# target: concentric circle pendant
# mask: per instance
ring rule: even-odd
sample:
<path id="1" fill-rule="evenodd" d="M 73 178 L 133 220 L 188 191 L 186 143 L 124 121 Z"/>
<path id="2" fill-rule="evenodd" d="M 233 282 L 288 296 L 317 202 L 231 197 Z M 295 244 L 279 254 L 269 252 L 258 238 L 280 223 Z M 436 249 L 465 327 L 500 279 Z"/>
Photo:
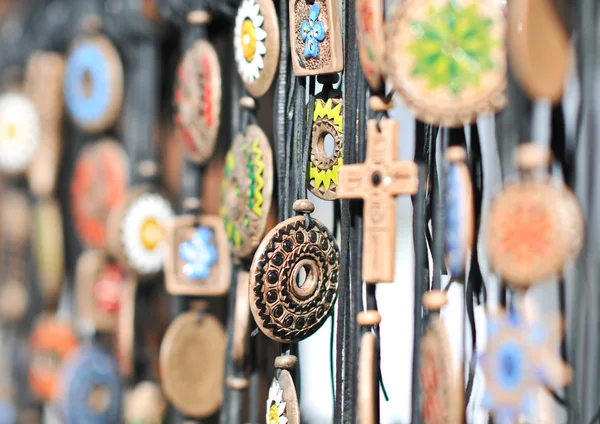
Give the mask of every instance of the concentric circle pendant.
<path id="1" fill-rule="evenodd" d="M 178 68 L 174 99 L 176 111 L 175 122 L 179 128 L 181 137 L 189 158 L 199 164 L 204 163 L 212 156 L 219 129 L 221 108 L 221 71 L 217 54 L 209 42 L 198 39 L 186 53 Z"/>
<path id="2" fill-rule="evenodd" d="M 234 53 L 238 71 L 243 82 L 250 95 L 257 98 L 263 96 L 269 89 L 274 79 L 279 61 L 280 41 L 279 26 L 276 11 L 272 0 L 242 0 L 237 13 L 234 26 Z"/>
<path id="3" fill-rule="evenodd" d="M 123 99 L 123 66 L 119 55 L 113 44 L 104 36 L 96 35 L 77 41 L 70 51 L 67 61 L 64 84 L 64 92 L 67 111 L 74 123 L 83 130 L 92 133 L 104 131 L 115 124 L 119 116 Z"/>
<path id="4" fill-rule="evenodd" d="M 268 215 L 271 205 L 271 199 L 273 187 L 273 172 L 271 147 L 264 133 L 258 126 L 249 125 L 244 136 L 240 134 L 236 137 L 226 158 L 222 187 L 221 212 L 230 245 L 234 254 L 240 259 L 248 258 L 253 254 L 265 231 Z"/>
<path id="5" fill-rule="evenodd" d="M 268 233 L 258 248 L 253 260 L 250 271 L 249 299 L 251 311 L 258 326 L 262 332 L 272 339 L 284 343 L 298 342 L 310 336 L 322 326 L 331 311 L 337 295 L 339 264 L 339 249 L 331 232 L 320 222 L 312 218 L 307 221 L 304 216 L 298 216 L 280 223 Z"/>
<path id="6" fill-rule="evenodd" d="M 505 7 L 495 0 L 406 0 L 400 3 L 388 24 L 387 65 L 394 87 L 419 120 L 443 126 L 462 126 L 475 120 L 478 115 L 492 114 L 505 106 L 506 69 L 505 38 L 506 26 Z"/>

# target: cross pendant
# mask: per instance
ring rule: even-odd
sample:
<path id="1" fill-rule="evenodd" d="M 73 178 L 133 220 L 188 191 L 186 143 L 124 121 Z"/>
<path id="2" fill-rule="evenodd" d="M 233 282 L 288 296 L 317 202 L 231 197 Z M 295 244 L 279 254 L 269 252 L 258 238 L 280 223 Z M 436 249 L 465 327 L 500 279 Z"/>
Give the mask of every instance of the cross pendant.
<path id="1" fill-rule="evenodd" d="M 418 167 L 413 161 L 397 161 L 398 123 L 391 119 L 382 119 L 378 124 L 376 120 L 368 120 L 367 150 L 366 161 L 362 164 L 343 165 L 340 169 L 339 174 L 338 197 L 345 199 L 364 199 L 364 204 L 362 279 L 369 283 L 388 282 L 394 281 L 395 250 L 396 238 L 396 204 L 395 197 L 402 194 L 415 194 L 418 189 Z"/>

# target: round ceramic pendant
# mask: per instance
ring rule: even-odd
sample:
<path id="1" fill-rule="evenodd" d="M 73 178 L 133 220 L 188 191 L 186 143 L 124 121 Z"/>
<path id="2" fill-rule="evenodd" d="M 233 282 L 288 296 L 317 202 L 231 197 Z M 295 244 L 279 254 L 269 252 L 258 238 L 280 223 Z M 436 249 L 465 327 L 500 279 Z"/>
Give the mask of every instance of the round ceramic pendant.
<path id="1" fill-rule="evenodd" d="M 268 140 L 263 132 L 258 126 L 251 125 L 247 127 L 246 135 L 237 135 L 226 158 L 222 188 L 221 215 L 224 221 L 228 239 L 234 254 L 241 259 L 249 257 L 253 254 L 264 233 L 271 202 L 273 183 L 272 151 Z"/>
<path id="2" fill-rule="evenodd" d="M 137 285 L 135 281 L 125 280 L 122 284 L 118 315 L 117 315 L 116 340 L 115 347 L 120 369 L 123 376 L 128 377 L 132 374 L 133 370 L 134 341 L 135 321 L 135 303 L 136 299 Z"/>
<path id="3" fill-rule="evenodd" d="M 296 342 L 305 339 L 317 331 L 326 320 L 336 299 L 339 267 L 339 249 L 332 234 L 323 224 L 312 218 L 307 221 L 304 216 L 298 216 L 280 223 L 269 232 L 260 245 L 254 257 L 250 271 L 250 284 L 249 291 L 250 307 L 255 320 L 262 332 L 272 339 L 284 343 Z"/>
<path id="4" fill-rule="evenodd" d="M 421 359 L 419 367 L 420 393 L 420 407 L 423 423 L 428 424 L 457 424 L 461 423 L 462 409 L 461 405 L 463 401 L 460 394 L 462 386 L 459 382 L 462 378 L 453 371 L 452 354 L 446 330 L 442 321 L 434 318 L 422 339 L 420 351 Z"/>
<path id="5" fill-rule="evenodd" d="M 370 87 L 374 90 L 378 90 L 382 87 L 384 79 L 386 75 L 384 58 L 385 50 L 384 9 L 384 0 L 356 0 L 355 6 L 356 10 L 357 35 L 359 59 L 366 79 Z"/>
<path id="6" fill-rule="evenodd" d="M 41 124 L 39 115 L 35 106 L 27 97 L 17 93 L 8 93 L 0 96 L 0 171 L 9 174 L 20 174 L 26 171 L 33 159 L 40 143 L 41 131 Z"/>
<path id="7" fill-rule="evenodd" d="M 204 163 L 212 156 L 217 138 L 220 121 L 221 101 L 221 72 L 218 57 L 210 42 L 198 39 L 186 53 L 178 69 L 174 100 L 176 110 L 175 121 L 179 128 L 183 143 L 190 159 L 197 163 Z"/>
<path id="8" fill-rule="evenodd" d="M 43 200 L 38 200 L 33 212 L 34 216 L 34 229 L 33 238 L 37 262 L 39 278 L 42 285 L 42 291 L 46 301 L 52 303 L 57 299 L 60 294 L 65 271 L 64 256 L 64 247 L 62 217 L 59 202 L 53 199 L 47 199 Z"/>
<path id="9" fill-rule="evenodd" d="M 309 169 L 309 188 L 314 195 L 325 200 L 336 200 L 336 190 L 338 182 L 338 172 L 343 163 L 343 115 L 342 108 L 343 103 L 341 98 L 336 98 L 325 101 L 321 99 L 316 100 L 313 120 Z"/>
<path id="10" fill-rule="evenodd" d="M 277 14 L 272 0 L 242 0 L 237 13 L 234 26 L 234 53 L 238 71 L 243 82 L 250 95 L 254 97 L 260 97 L 265 94 L 271 85 L 277 71 L 280 47 L 280 38 Z"/>
<path id="11" fill-rule="evenodd" d="M 68 112 L 75 124 L 85 131 L 93 133 L 103 131 L 114 125 L 119 116 L 123 99 L 123 69 L 120 57 L 114 45 L 104 36 L 95 35 L 76 42 L 69 55 L 66 68 L 64 84 L 64 92 L 66 107 Z"/>
<path id="12" fill-rule="evenodd" d="M 387 65 L 395 90 L 399 93 L 418 119 L 441 126 L 462 126 L 475 120 L 478 115 L 492 114 L 506 105 L 506 63 L 504 43 L 506 28 L 505 8 L 497 0 L 407 0 L 400 3 L 388 26 Z"/>
<path id="13" fill-rule="evenodd" d="M 527 287 L 556 275 L 561 271 L 570 252 L 571 244 L 565 236 L 567 232 L 562 221 L 563 214 L 560 207 L 561 190 L 547 182 L 532 182 L 507 185 L 492 202 L 486 231 L 488 251 L 491 265 L 502 278 L 514 286 Z"/>
<path id="14" fill-rule="evenodd" d="M 76 335 L 70 325 L 62 323 L 51 317 L 44 317 L 36 324 L 30 337 L 30 343 L 31 355 L 29 371 L 29 382 L 31 389 L 36 396 L 44 401 L 50 401 L 56 398 L 59 393 L 59 377 L 62 366 L 66 358 L 78 348 L 78 341 Z"/>
<path id="15" fill-rule="evenodd" d="M 71 200 L 72 214 L 77 232 L 84 245 L 95 248 L 106 248 L 106 221 L 109 213 L 113 208 L 122 204 L 125 200 L 129 173 L 126 154 L 122 146 L 112 139 L 105 139 L 86 146 L 80 153 L 75 166 L 71 184 Z"/>
<path id="16" fill-rule="evenodd" d="M 453 277 L 458 277 L 464 274 L 468 254 L 472 247 L 474 232 L 474 215 L 472 194 L 473 190 L 469 171 L 465 163 L 461 160 L 450 159 L 445 186 L 445 233 L 446 263 L 450 270 Z M 466 156 L 466 152 L 461 147 L 451 147 L 448 152 L 456 151 L 451 149 L 457 149 Z"/>
<path id="17" fill-rule="evenodd" d="M 223 398 L 223 386 L 226 339 L 225 333 L 219 321 L 210 315 L 199 311 L 189 311 L 176 318 L 169 327 L 163 338 L 160 350 L 160 369 L 162 388 L 167 398 L 180 412 L 193 417 L 206 417 L 216 412 L 221 405 Z"/>
<path id="18" fill-rule="evenodd" d="M 163 423 L 163 419 L 166 408 L 166 402 L 162 394 L 160 387 L 156 383 L 148 381 L 143 381 L 135 386 L 133 390 L 126 395 L 125 406 L 125 424 L 159 424 Z"/>
<path id="19" fill-rule="evenodd" d="M 286 370 L 281 370 L 279 376 L 273 379 L 272 383 L 269 389 L 266 405 L 266 423 L 293 424 L 300 424 L 300 415 L 298 401 L 294 383 L 290 373 Z"/>
<path id="20" fill-rule="evenodd" d="M 171 294 L 207 296 L 215 296 L 224 295 L 229 288 L 231 275 L 231 261 L 226 234 L 221 217 L 205 215 L 198 217 L 190 215 L 184 215 L 170 220 L 166 227 L 166 242 L 168 246 L 165 262 L 166 290 Z"/>
<path id="21" fill-rule="evenodd" d="M 7 424 L 17 424 L 18 420 L 17 411 L 13 403 L 6 400 L 0 400 L 0 423 Z"/>
<path id="22" fill-rule="evenodd" d="M 83 253 L 78 260 L 76 270 L 76 293 L 78 312 L 79 317 L 92 323 L 97 330 L 104 331 L 114 331 L 119 310 L 120 300 L 123 283 L 126 278 L 125 272 L 117 265 L 109 262 L 105 252 L 98 250 L 91 250 Z"/>
<path id="23" fill-rule="evenodd" d="M 376 405 L 376 393 L 379 389 L 379 382 L 376 371 L 376 340 L 374 335 L 370 332 L 365 332 L 362 336 L 361 340 L 358 370 L 358 422 L 362 424 L 375 424 L 379 422 L 378 405 Z"/>
<path id="24" fill-rule="evenodd" d="M 69 358 L 61 375 L 61 400 L 66 424 L 93 423 L 111 423 L 120 421 L 121 383 L 117 363 L 110 355 L 96 347 L 88 346 L 82 348 Z"/>
<path id="25" fill-rule="evenodd" d="M 136 273 L 141 278 L 149 278 L 160 272 L 163 267 L 166 245 L 164 238 L 166 224 L 174 215 L 170 202 L 162 195 L 142 188 L 132 191 L 122 207 L 114 209 L 109 217 L 109 244 L 122 265 Z"/>

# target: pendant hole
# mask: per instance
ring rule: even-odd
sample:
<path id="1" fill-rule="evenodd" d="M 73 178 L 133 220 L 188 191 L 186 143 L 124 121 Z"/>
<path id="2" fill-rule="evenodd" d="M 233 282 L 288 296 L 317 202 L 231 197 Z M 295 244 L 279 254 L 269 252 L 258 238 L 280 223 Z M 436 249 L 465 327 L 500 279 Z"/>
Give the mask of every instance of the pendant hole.
<path id="1" fill-rule="evenodd" d="M 296 283 L 298 288 L 302 288 L 302 287 L 306 282 L 308 274 L 311 270 L 306 266 L 302 266 L 299 270 L 296 277 Z"/>
<path id="2" fill-rule="evenodd" d="M 296 283 L 290 285 L 290 289 L 293 293 L 296 296 L 300 299 L 309 299 L 316 291 L 319 284 L 319 270 L 317 264 L 312 260 L 305 259 L 297 263 L 293 271 L 293 281 Z"/>
<path id="3" fill-rule="evenodd" d="M 98 414 L 102 413 L 106 411 L 109 405 L 110 401 L 110 391 L 104 386 L 96 385 L 92 390 L 88 398 L 88 405 L 91 410 Z"/>
<path id="4" fill-rule="evenodd" d="M 83 76 L 82 88 L 83 94 L 86 98 L 90 98 L 92 94 L 92 78 L 91 73 L 89 70 L 85 70 Z"/>
<path id="5" fill-rule="evenodd" d="M 377 171 L 372 174 L 371 179 L 373 185 L 376 186 L 380 185 L 382 181 L 382 177 L 380 173 L 380 172 Z"/>
<path id="6" fill-rule="evenodd" d="M 336 144 L 334 138 L 331 134 L 327 133 L 324 138 L 323 141 L 323 150 L 325 155 L 329 158 L 333 156 L 335 149 Z"/>

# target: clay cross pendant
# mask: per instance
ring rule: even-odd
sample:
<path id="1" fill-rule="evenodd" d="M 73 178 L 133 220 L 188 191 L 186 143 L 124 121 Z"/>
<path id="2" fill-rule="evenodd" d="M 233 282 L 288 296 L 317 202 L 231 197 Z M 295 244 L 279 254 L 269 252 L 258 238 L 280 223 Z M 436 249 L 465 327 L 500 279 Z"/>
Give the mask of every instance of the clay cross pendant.
<path id="1" fill-rule="evenodd" d="M 395 197 L 401 194 L 415 194 L 418 189 L 418 166 L 412 161 L 397 161 L 398 123 L 390 119 L 382 119 L 378 124 L 376 120 L 368 120 L 367 158 L 364 164 L 343 165 L 339 170 L 338 198 L 355 199 L 362 198 L 364 202 L 364 220 L 362 278 L 368 283 L 387 282 L 394 282 L 394 264 L 396 233 L 396 206 Z"/>

